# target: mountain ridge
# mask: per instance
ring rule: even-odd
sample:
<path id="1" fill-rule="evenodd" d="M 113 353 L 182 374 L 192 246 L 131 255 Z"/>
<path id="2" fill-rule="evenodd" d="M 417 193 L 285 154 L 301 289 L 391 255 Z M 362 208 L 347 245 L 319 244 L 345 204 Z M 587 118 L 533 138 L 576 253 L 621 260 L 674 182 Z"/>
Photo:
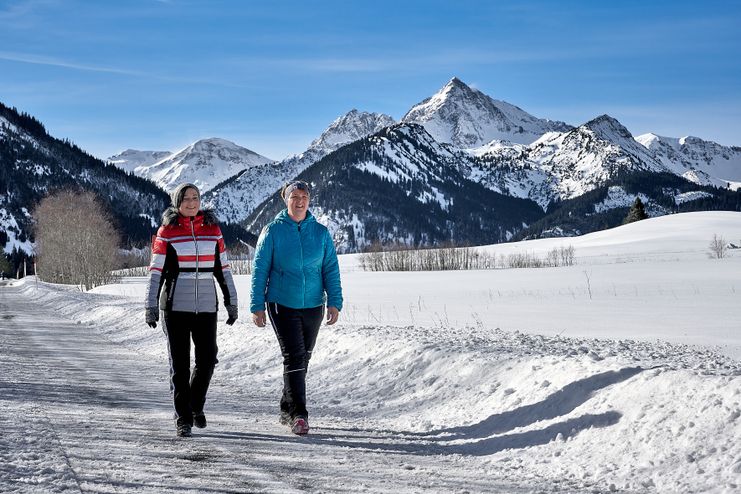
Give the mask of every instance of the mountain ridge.
<path id="1" fill-rule="evenodd" d="M 273 162 L 273 160 L 225 139 L 221 138 L 206 138 L 192 143 L 180 150 L 153 163 L 136 166 L 132 171 L 136 175 L 152 180 L 165 190 L 170 190 L 176 187 L 179 183 L 188 182 L 197 185 L 202 193 L 208 191 L 216 185 L 248 168 L 261 166 Z"/>
<path id="2" fill-rule="evenodd" d="M 741 208 L 734 191 L 741 189 L 741 147 L 728 147 L 695 137 L 668 138 L 649 133 L 636 137 L 617 119 L 605 113 L 577 126 L 535 117 L 512 104 L 495 100 L 455 77 L 431 97 L 412 107 L 399 122 L 387 115 L 353 109 L 335 119 L 304 151 L 276 162 L 222 138 L 201 139 L 177 152 L 127 150 L 109 159 L 120 168 L 131 168 L 134 176 L 144 171 L 164 189 L 186 180 L 202 187 L 204 207 L 214 207 L 222 222 L 241 223 L 254 231 L 270 219 L 267 212 L 281 206 L 277 191 L 286 181 L 301 177 L 314 182 L 316 214 L 331 227 L 340 250 L 347 252 L 366 248 L 374 242 L 432 245 L 449 242 L 471 243 L 504 241 L 523 235 L 549 235 L 558 231 L 571 234 L 600 226 L 616 226 L 629 202 L 640 196 L 653 216 L 697 208 Z M 0 138 L 6 150 L 4 161 L 17 166 L 15 146 L 30 154 L 36 139 L 51 139 L 40 122 L 17 112 L 9 119 L 0 114 Z M 86 154 L 58 146 L 72 144 L 61 140 L 52 151 L 41 145 L 23 164 L 24 181 L 43 183 L 47 175 L 58 172 L 52 155 Z M 10 213 L 7 207 L 0 212 L 0 240 L 31 250 L 28 209 L 16 207 Z M 157 222 L 159 213 L 152 213 L 143 202 L 136 202 L 141 233 Z M 75 179 L 84 183 L 102 164 L 81 158 L 87 165 Z M 636 185 L 632 177 L 642 177 L 647 186 Z M 368 212 L 368 201 L 382 212 Z M 0 209 L 8 198 L 0 194 Z M 574 214 L 584 216 L 576 223 Z M 511 208 L 508 216 L 501 208 Z"/>
<path id="3" fill-rule="evenodd" d="M 364 112 L 354 109 L 334 120 L 321 135 L 310 144 L 309 148 L 302 153 L 290 156 L 282 160 L 246 170 L 222 182 L 204 195 L 204 201 L 216 210 L 221 219 L 232 222 L 241 222 L 250 214 L 252 210 L 278 189 L 287 181 L 293 179 L 309 166 L 343 145 L 356 140 L 361 136 L 367 135 L 396 122 L 390 116 L 378 113 Z"/>
<path id="4" fill-rule="evenodd" d="M 472 243 L 506 241 L 522 228 L 523 221 L 531 222 L 543 215 L 539 207 L 532 201 L 505 196 L 467 178 L 470 164 L 467 154 L 444 143 L 438 143 L 420 124 L 398 123 L 337 149 L 303 171 L 297 178 L 310 182 L 313 186 L 311 210 L 316 217 L 330 229 L 339 252 L 355 252 L 369 247 L 375 243 L 399 243 L 416 246 L 458 242 L 464 239 Z M 253 211 L 243 224 L 249 230 L 258 231 L 284 206 L 277 191 Z"/>

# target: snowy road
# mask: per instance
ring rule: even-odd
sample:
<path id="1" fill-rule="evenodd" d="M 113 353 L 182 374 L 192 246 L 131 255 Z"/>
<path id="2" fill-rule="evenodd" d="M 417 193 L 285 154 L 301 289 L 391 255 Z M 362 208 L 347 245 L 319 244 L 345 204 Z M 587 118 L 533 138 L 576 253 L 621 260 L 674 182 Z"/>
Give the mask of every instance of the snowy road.
<path id="1" fill-rule="evenodd" d="M 3 288 L 0 300 L 3 317 L 3 339 L 0 348 L 0 368 L 3 410 L 15 413 L 2 415 L 3 443 L 13 442 L 27 444 L 27 453 L 13 469 L 16 475 L 25 470 L 29 476 L 24 479 L 3 478 L 5 485 L 27 489 L 34 486 L 23 484 L 32 479 L 39 483 L 39 491 L 73 488 L 86 492 L 132 492 L 144 489 L 161 492 L 234 492 L 257 491 L 290 492 L 292 487 L 271 472 L 271 468 L 258 457 L 267 436 L 236 432 L 241 416 L 224 417 L 231 428 L 212 434 L 202 434 L 198 441 L 178 441 L 173 436 L 168 395 L 161 362 L 152 362 L 105 340 L 85 327 L 60 318 L 53 310 L 23 299 L 11 288 Z"/>
<path id="2" fill-rule="evenodd" d="M 216 375 L 209 411 L 209 428 L 195 431 L 194 439 L 175 438 L 166 378 L 166 362 L 154 360 L 110 342 L 89 327 L 66 319 L 53 309 L 24 298 L 15 287 L 0 287 L 1 340 L 0 351 L 0 489 L 4 492 L 248 492 L 388 492 L 397 488 L 404 491 L 475 492 L 491 491 L 522 492 L 515 484 L 480 480 L 475 463 L 460 469 L 461 455 L 445 455 L 441 448 L 412 435 L 404 439 L 379 432 L 315 428 L 307 439 L 295 437 L 275 420 L 273 397 L 247 394 L 230 399 L 227 387 Z"/>

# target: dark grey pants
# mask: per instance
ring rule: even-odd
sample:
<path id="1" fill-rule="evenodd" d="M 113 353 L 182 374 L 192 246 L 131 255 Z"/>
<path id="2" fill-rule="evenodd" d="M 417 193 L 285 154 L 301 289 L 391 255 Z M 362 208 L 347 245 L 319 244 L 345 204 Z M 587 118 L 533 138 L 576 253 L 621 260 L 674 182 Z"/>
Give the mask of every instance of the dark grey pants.
<path id="1" fill-rule="evenodd" d="M 309 418 L 306 406 L 306 376 L 311 354 L 315 345 L 324 314 L 324 306 L 304 309 L 293 309 L 274 303 L 268 303 L 268 314 L 277 337 L 282 353 L 284 365 L 284 386 L 280 404 L 281 411 L 289 414 L 291 418 L 298 416 Z"/>
<path id="2" fill-rule="evenodd" d="M 179 423 L 193 424 L 193 414 L 203 412 L 207 392 L 217 359 L 218 352 L 216 335 L 217 313 L 199 313 L 164 311 L 162 319 L 163 329 L 168 339 L 168 344 L 170 367 L 170 387 L 173 397 L 176 418 Z M 195 358 L 195 365 L 191 374 L 190 367 L 190 346 L 191 338 L 194 344 Z"/>

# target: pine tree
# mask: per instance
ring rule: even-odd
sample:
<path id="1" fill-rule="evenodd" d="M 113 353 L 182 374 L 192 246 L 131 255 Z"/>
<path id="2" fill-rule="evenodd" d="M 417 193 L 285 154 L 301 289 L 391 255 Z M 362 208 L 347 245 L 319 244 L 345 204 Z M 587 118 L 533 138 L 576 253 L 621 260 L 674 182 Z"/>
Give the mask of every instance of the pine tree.
<path id="1" fill-rule="evenodd" d="M 624 220 L 622 224 L 626 224 L 642 220 L 648 218 L 648 216 L 645 211 L 643 203 L 639 197 L 636 198 L 628 214 Z"/>
<path id="2" fill-rule="evenodd" d="M 4 254 L 0 254 L 0 277 L 5 276 L 10 276 L 13 271 L 13 267 L 7 258 Z"/>

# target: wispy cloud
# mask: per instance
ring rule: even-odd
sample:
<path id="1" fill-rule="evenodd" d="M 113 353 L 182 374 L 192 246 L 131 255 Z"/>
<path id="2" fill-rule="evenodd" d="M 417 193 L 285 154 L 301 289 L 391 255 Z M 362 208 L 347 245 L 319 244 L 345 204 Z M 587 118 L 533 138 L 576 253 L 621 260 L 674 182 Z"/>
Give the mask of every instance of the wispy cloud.
<path id="1" fill-rule="evenodd" d="M 115 74 L 138 78 L 144 78 L 161 82 L 166 82 L 188 84 L 193 84 L 212 85 L 226 87 L 242 88 L 246 85 L 229 81 L 222 78 L 216 79 L 188 78 L 188 77 L 164 75 L 150 72 L 119 68 L 115 67 L 76 63 L 56 58 L 25 53 L 9 52 L 0 51 L 0 60 L 46 66 L 63 68 L 80 71 Z"/>
<path id="2" fill-rule="evenodd" d="M 44 12 L 53 6 L 59 4 L 58 0 L 21 0 L 23 1 L 8 2 L 4 5 L 0 4 L 0 28 L 6 30 L 27 30 L 37 28 L 44 20 Z"/>
<path id="3" fill-rule="evenodd" d="M 0 60 L 56 67 L 66 68 L 85 71 L 111 73 L 123 75 L 142 76 L 146 74 L 140 72 L 110 67 L 88 65 L 76 63 L 50 57 L 22 53 L 6 52 L 0 51 Z"/>

